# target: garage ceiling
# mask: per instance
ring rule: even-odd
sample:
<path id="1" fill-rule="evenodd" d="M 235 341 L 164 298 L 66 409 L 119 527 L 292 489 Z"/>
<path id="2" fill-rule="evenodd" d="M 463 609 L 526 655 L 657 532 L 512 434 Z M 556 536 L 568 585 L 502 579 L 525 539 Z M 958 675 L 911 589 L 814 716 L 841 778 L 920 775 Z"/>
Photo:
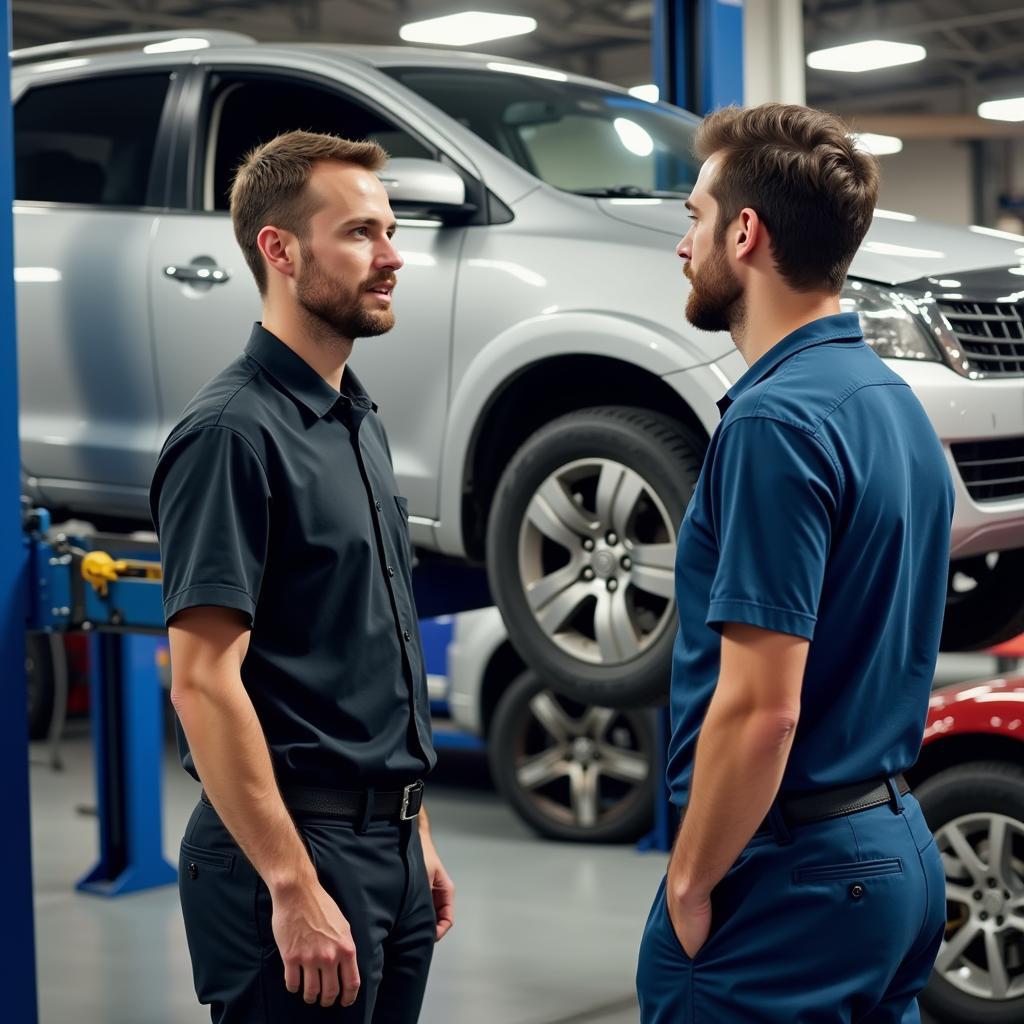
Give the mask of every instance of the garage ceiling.
<path id="1" fill-rule="evenodd" d="M 15 47 L 114 33 L 203 27 L 242 30 L 262 40 L 307 40 L 386 44 L 398 43 L 398 25 L 471 7 L 533 15 L 540 27 L 531 35 L 481 45 L 487 51 L 545 63 L 627 85 L 648 81 L 651 0 L 492 0 L 462 4 L 454 0 L 225 0 L 199 3 L 194 0 L 13 0 L 13 33 Z M 807 70 L 808 103 L 851 113 L 873 114 L 916 113 L 974 114 L 980 100 L 1024 93 L 1024 4 L 1010 0 L 804 0 L 806 50 L 879 37 L 926 45 L 929 57 L 922 63 L 859 75 Z"/>

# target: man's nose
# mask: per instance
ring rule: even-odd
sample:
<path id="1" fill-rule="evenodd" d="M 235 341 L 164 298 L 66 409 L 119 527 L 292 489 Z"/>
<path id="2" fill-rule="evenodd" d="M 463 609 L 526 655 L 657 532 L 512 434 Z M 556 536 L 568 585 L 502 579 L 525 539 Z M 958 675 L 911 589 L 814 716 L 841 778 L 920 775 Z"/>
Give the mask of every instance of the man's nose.
<path id="1" fill-rule="evenodd" d="M 389 238 L 378 252 L 375 262 L 378 267 L 383 268 L 388 268 L 397 271 L 405 264 L 403 259 L 391 240 Z"/>
<path id="2" fill-rule="evenodd" d="M 676 248 L 676 255 L 683 259 L 690 260 L 692 250 L 689 241 L 689 231 L 680 241 Z"/>

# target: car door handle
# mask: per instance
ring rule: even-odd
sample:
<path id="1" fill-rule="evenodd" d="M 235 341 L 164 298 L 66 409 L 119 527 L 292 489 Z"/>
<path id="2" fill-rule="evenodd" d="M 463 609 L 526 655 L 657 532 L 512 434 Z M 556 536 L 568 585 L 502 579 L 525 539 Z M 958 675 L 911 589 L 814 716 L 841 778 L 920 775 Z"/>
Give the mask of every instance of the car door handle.
<path id="1" fill-rule="evenodd" d="M 170 279 L 189 283 L 206 284 L 215 284 L 228 282 L 230 275 L 225 268 L 209 265 L 196 265 L 169 265 L 164 267 L 164 275 Z"/>

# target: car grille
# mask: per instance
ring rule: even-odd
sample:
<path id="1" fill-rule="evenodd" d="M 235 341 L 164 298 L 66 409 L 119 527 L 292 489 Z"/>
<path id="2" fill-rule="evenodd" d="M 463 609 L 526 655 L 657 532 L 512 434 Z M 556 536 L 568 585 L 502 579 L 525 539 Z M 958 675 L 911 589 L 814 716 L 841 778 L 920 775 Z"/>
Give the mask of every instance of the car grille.
<path id="1" fill-rule="evenodd" d="M 978 502 L 1004 500 L 1017 497 L 1024 497 L 1024 436 L 997 440 L 955 443 L 951 446 L 953 455 L 959 471 L 971 497 Z"/>
<path id="2" fill-rule="evenodd" d="M 956 340 L 967 371 L 988 376 L 1013 376 L 1024 375 L 1024 327 L 1020 307 L 1008 302 L 976 301 L 939 299 L 937 305 Z"/>

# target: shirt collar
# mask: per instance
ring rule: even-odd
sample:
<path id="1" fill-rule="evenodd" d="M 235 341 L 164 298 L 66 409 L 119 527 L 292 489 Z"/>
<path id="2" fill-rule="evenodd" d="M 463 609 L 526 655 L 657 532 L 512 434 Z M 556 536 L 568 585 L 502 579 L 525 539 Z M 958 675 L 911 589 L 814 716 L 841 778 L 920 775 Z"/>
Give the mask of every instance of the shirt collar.
<path id="1" fill-rule="evenodd" d="M 307 363 L 287 345 L 257 322 L 254 326 L 245 350 L 246 355 L 255 360 L 267 372 L 292 396 L 300 401 L 319 418 L 323 418 L 340 400 L 344 404 L 377 411 L 377 406 L 371 400 L 355 373 L 347 365 L 344 372 L 340 394 Z"/>
<path id="2" fill-rule="evenodd" d="M 720 413 L 724 416 L 729 407 L 745 392 L 775 371 L 783 362 L 804 349 L 821 344 L 839 340 L 862 341 L 863 337 L 857 312 L 849 312 L 830 315 L 814 320 L 792 332 L 769 349 L 752 365 L 717 403 Z"/>

